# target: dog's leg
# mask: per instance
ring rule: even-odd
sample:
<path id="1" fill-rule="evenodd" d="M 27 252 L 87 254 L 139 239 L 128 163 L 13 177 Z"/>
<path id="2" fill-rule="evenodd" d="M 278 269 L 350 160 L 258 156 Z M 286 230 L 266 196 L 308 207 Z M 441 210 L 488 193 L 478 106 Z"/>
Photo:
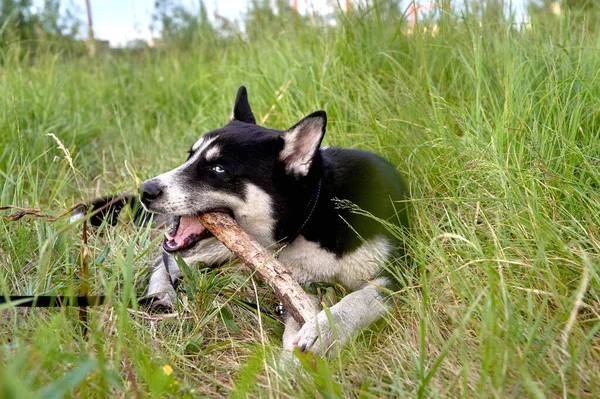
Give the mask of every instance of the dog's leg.
<path id="1" fill-rule="evenodd" d="M 288 351 L 293 351 L 294 347 L 294 341 L 296 337 L 302 326 L 288 314 L 285 319 L 284 326 L 284 331 L 282 341 L 283 350 Z"/>
<path id="2" fill-rule="evenodd" d="M 286 351 L 293 351 L 294 347 L 295 347 L 294 342 L 295 339 L 302 326 L 290 315 L 286 313 L 284 324 L 284 331 L 282 340 L 283 342 L 283 349 Z M 316 295 L 309 295 L 309 296 L 313 303 L 315 310 L 315 314 L 321 310 L 319 299 Z"/>
<path id="3" fill-rule="evenodd" d="M 388 279 L 378 278 L 371 284 L 367 284 L 362 288 L 347 295 L 339 302 L 327 310 L 323 310 L 312 320 L 304 324 L 293 340 L 292 345 L 299 347 L 301 351 L 310 351 L 320 355 L 328 355 L 334 353 L 345 345 L 352 334 L 361 329 L 382 318 L 389 309 L 389 305 L 385 303 L 385 295 L 378 289 L 376 285 L 386 285 Z M 290 344 L 284 340 L 284 346 Z"/>
<path id="4" fill-rule="evenodd" d="M 173 257 L 169 255 L 163 255 L 158 257 L 157 258 L 153 265 L 147 291 L 147 295 L 153 297 L 152 304 L 155 307 L 161 307 L 169 309 L 173 309 L 176 301 L 176 295 L 174 286 L 174 282 L 181 277 L 181 273 Z"/>
<path id="5" fill-rule="evenodd" d="M 147 291 L 147 295 L 153 297 L 152 305 L 156 307 L 163 307 L 169 309 L 174 309 L 176 301 L 176 294 L 174 285 L 177 280 L 181 278 L 181 272 L 173 256 L 169 255 L 162 255 L 156 259 L 153 266 Z M 234 255 L 221 243 L 212 238 L 200 243 L 194 253 L 184 256 L 184 261 L 188 264 L 198 263 L 203 263 L 208 266 L 217 266 L 233 259 Z"/>

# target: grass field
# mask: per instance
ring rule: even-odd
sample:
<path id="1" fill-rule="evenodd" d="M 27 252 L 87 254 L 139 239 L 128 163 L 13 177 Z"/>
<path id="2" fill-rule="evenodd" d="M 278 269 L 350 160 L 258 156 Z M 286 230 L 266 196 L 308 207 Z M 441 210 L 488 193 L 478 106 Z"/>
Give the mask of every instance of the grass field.
<path id="1" fill-rule="evenodd" d="M 600 397 L 600 169 L 600 34 L 580 28 L 573 16 L 534 22 L 531 30 L 517 31 L 506 20 L 443 15 L 436 36 L 418 30 L 410 36 L 401 29 L 401 16 L 374 10 L 339 17 L 337 27 L 309 27 L 289 21 L 248 40 L 209 41 L 189 51 L 150 52 L 129 56 L 78 59 L 48 51 L 27 62 L 17 56 L 20 44 L 4 47 L 0 69 L 0 204 L 37 208 L 56 215 L 81 200 L 136 187 L 143 180 L 180 164 L 197 135 L 226 124 L 238 85 L 246 85 L 259 124 L 285 129 L 313 110 L 326 109 L 330 118 L 325 144 L 370 149 L 393 161 L 410 184 L 414 233 L 407 241 L 417 272 L 407 278 L 388 319 L 359 334 L 338 359 L 303 368 L 280 361 L 281 323 L 240 306 L 240 298 L 272 307 L 275 297 L 236 264 L 215 270 L 189 269 L 182 285 L 180 313 L 175 317 L 149 312 L 133 299 L 144 291 L 136 284 L 159 251 L 160 232 L 124 223 L 92 233 L 87 246 L 90 293 L 110 295 L 112 305 L 89 311 L 89 334 L 83 335 L 76 310 L 19 310 L 2 304 L 0 326 L 0 397 L 163 397 L 167 396 L 298 397 Z M 0 219 L 0 288 L 4 294 L 78 294 L 80 287 L 81 224 L 24 217 L 15 223 Z"/>

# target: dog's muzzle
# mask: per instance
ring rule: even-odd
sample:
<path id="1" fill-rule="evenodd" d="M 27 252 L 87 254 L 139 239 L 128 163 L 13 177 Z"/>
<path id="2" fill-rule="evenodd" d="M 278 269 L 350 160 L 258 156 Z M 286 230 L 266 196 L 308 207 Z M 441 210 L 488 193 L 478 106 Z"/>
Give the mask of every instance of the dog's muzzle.
<path id="1" fill-rule="evenodd" d="M 144 205 L 149 205 L 153 201 L 159 198 L 163 193 L 159 186 L 155 183 L 150 180 L 141 184 L 138 188 L 138 192 L 140 196 L 141 200 Z"/>

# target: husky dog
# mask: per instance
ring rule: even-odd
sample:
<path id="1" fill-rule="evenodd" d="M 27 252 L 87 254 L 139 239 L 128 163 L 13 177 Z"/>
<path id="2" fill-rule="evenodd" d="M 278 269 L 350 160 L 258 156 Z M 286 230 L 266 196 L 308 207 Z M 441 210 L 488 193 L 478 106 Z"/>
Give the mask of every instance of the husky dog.
<path id="1" fill-rule="evenodd" d="M 180 254 L 187 263 L 201 262 L 208 265 L 220 265 L 234 258 L 233 254 L 201 224 L 197 215 L 212 211 L 227 212 L 251 235 L 264 246 L 278 253 L 278 258 L 300 284 L 311 282 L 339 283 L 353 291 L 329 309 L 320 311 L 315 299 L 316 317 L 302 326 L 287 316 L 283 341 L 284 349 L 328 354 L 336 342 L 343 346 L 354 332 L 381 318 L 388 311 L 383 290 L 393 288 L 393 280 L 386 271 L 386 265 L 398 256 L 401 245 L 376 218 L 408 227 L 408 212 L 403 200 L 407 198 L 407 189 L 395 167 L 382 157 L 367 151 L 320 146 L 326 129 L 327 117 L 325 111 L 315 111 L 287 130 L 281 131 L 257 125 L 248 101 L 246 88 L 242 86 L 238 90 L 230 120 L 225 126 L 202 135 L 190 148 L 188 158 L 181 166 L 144 182 L 139 188 L 141 202 L 149 212 L 173 216 L 174 224 L 165 235 L 162 248 L 167 255 L 158 259 L 153 268 L 147 294 L 154 296 L 156 305 L 173 307 L 176 299 L 173 283 L 182 276 L 172 255 Z M 350 202 L 374 217 L 340 207 L 340 200 Z"/>

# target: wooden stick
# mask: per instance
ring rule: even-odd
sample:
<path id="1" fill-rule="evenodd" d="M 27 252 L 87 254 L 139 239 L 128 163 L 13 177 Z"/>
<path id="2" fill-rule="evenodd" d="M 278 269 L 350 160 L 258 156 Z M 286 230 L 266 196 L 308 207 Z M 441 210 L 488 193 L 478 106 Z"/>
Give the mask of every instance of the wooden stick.
<path id="1" fill-rule="evenodd" d="M 311 300 L 298 283 L 292 278 L 291 273 L 253 238 L 237 224 L 234 219 L 224 213 L 213 212 L 204 214 L 199 218 L 205 227 L 264 281 L 269 285 L 282 302 L 286 310 L 298 323 L 302 325 L 315 317 L 315 309 Z"/>

